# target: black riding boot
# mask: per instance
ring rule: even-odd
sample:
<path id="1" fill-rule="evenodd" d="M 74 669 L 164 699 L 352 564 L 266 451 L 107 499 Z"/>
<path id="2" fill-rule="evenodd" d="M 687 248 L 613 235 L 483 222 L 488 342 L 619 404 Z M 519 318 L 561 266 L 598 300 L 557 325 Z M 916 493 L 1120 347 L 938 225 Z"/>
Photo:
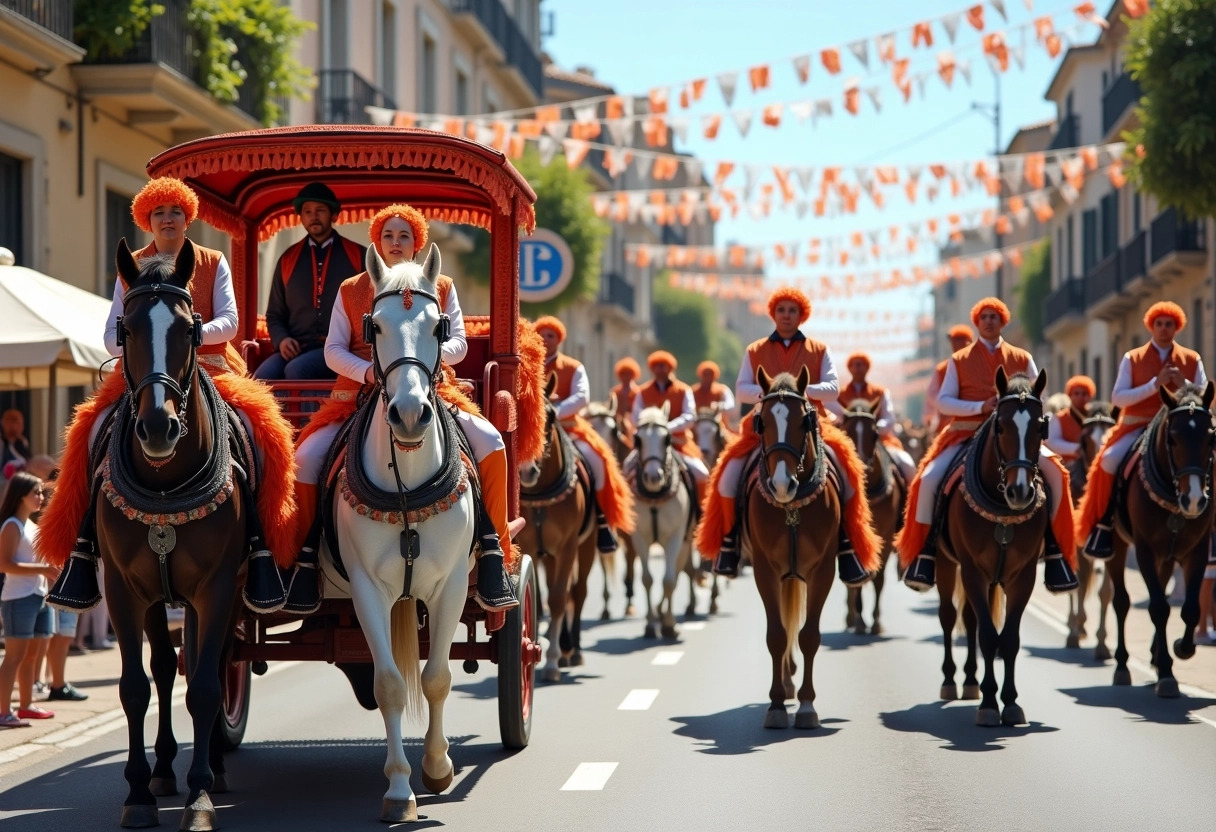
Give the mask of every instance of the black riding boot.
<path id="1" fill-rule="evenodd" d="M 603 554 L 610 554 L 616 551 L 618 547 L 617 539 L 604 514 L 597 504 L 596 509 L 597 539 L 597 551 Z"/>
<path id="2" fill-rule="evenodd" d="M 838 572 L 840 580 L 850 587 L 860 586 L 870 579 L 871 575 L 864 569 L 854 548 L 846 533 L 842 522 L 839 529 L 838 544 Z"/>
<path id="3" fill-rule="evenodd" d="M 84 612 L 92 609 L 102 601 L 98 578 L 98 561 L 96 553 L 94 511 L 90 509 L 81 525 L 76 544 L 58 578 L 47 597 L 47 602 L 50 606 L 70 612 Z"/>
<path id="4" fill-rule="evenodd" d="M 287 591 L 277 566 L 270 551 L 265 548 L 263 531 L 257 511 L 256 501 L 246 486 L 243 490 L 247 521 L 249 558 L 245 585 L 242 594 L 246 606 L 256 613 L 263 614 L 276 612 L 283 608 L 287 599 Z"/>
<path id="5" fill-rule="evenodd" d="M 1086 541 L 1083 552 L 1092 558 L 1100 560 L 1108 559 L 1114 555 L 1114 499 L 1112 495 L 1105 512 L 1092 529 Z"/>
<path id="6" fill-rule="evenodd" d="M 1044 585 L 1049 592 L 1056 593 L 1067 592 L 1077 588 L 1079 584 L 1077 576 L 1064 557 L 1062 551 L 1049 525 L 1045 539 L 1043 560 L 1045 565 Z"/>
<path id="7" fill-rule="evenodd" d="M 308 615 L 318 611 L 322 598 L 318 554 L 322 532 L 320 511 L 318 511 L 298 554 L 295 565 L 291 570 L 279 570 L 283 584 L 287 587 L 287 599 L 282 609 L 286 612 L 301 615 Z"/>
<path id="8" fill-rule="evenodd" d="M 714 564 L 714 573 L 726 577 L 733 578 L 738 576 L 741 557 L 738 536 L 738 530 L 737 526 L 723 536 L 720 551 Z"/>
<path id="9" fill-rule="evenodd" d="M 904 575 L 903 580 L 906 585 L 919 592 L 926 592 L 935 585 L 935 561 L 937 550 L 937 531 L 936 522 L 931 526 L 929 534 L 921 551 L 910 565 Z"/>
<path id="10" fill-rule="evenodd" d="M 499 535 L 483 509 L 481 518 L 480 553 L 477 560 L 478 573 L 475 599 L 479 606 L 488 611 L 497 611 L 512 608 L 519 604 L 514 587 L 506 571 L 504 556 Z"/>

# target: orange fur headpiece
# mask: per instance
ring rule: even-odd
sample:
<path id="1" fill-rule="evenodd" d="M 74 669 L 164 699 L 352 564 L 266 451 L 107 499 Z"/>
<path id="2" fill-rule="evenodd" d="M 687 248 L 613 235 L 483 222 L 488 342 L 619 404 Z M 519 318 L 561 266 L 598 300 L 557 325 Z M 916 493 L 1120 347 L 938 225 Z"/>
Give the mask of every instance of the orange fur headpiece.
<path id="1" fill-rule="evenodd" d="M 657 364 L 665 363 L 674 371 L 678 366 L 678 362 L 674 356 L 669 352 L 665 350 L 657 350 L 649 355 L 647 359 L 647 365 L 652 371 Z"/>
<path id="2" fill-rule="evenodd" d="M 534 322 L 534 327 L 538 332 L 547 329 L 557 334 L 559 342 L 564 342 L 567 337 L 567 332 L 563 323 L 555 317 L 547 315 L 539 318 Z"/>
<path id="3" fill-rule="evenodd" d="M 958 324 L 951 327 L 948 331 L 947 335 L 949 339 L 962 338 L 966 338 L 969 343 L 973 341 L 974 337 L 972 330 L 966 324 Z"/>
<path id="4" fill-rule="evenodd" d="M 1002 327 L 1007 326 L 1011 318 L 1010 311 L 1004 302 L 995 297 L 987 297 L 982 299 L 973 306 L 971 312 L 971 321 L 978 329 L 980 313 L 988 309 L 994 310 L 1000 315 L 1002 322 Z"/>
<path id="5" fill-rule="evenodd" d="M 792 287 L 782 287 L 773 292 L 768 301 L 768 310 L 770 317 L 775 318 L 777 304 L 783 301 L 792 301 L 798 304 L 801 310 L 799 325 L 803 324 L 810 318 L 812 310 L 811 302 L 805 293 Z"/>
<path id="6" fill-rule="evenodd" d="M 133 199 L 131 211 L 137 227 L 151 234 L 150 215 L 154 209 L 161 205 L 172 204 L 181 207 L 185 214 L 187 226 L 197 217 L 199 201 L 194 191 L 179 179 L 168 177 L 154 178 L 146 184 Z"/>
<path id="7" fill-rule="evenodd" d="M 858 360 L 863 361 L 867 372 L 871 367 L 871 359 L 865 352 L 858 352 L 849 355 L 846 361 L 846 367 L 852 364 L 854 360 Z"/>
<path id="8" fill-rule="evenodd" d="M 1180 332 L 1185 328 L 1187 321 L 1185 313 L 1179 305 L 1170 301 L 1162 301 L 1152 305 L 1145 314 L 1143 321 L 1147 329 L 1151 332 L 1153 327 L 1153 323 L 1156 318 L 1164 316 L 1172 318 L 1176 324 L 1176 332 Z"/>
<path id="9" fill-rule="evenodd" d="M 614 369 L 614 373 L 619 379 L 623 372 L 627 370 L 632 372 L 635 379 L 641 376 L 641 368 L 637 361 L 631 357 L 625 357 L 616 362 Z"/>
<path id="10" fill-rule="evenodd" d="M 371 221 L 369 232 L 370 240 L 382 257 L 381 237 L 385 223 L 390 219 L 394 217 L 400 218 L 410 225 L 413 233 L 414 241 L 414 250 L 410 256 L 416 255 L 428 242 L 428 224 L 422 213 L 413 207 L 405 204 L 394 204 L 385 207 L 375 214 Z"/>
<path id="11" fill-rule="evenodd" d="M 1065 386 L 1065 394 L 1071 394 L 1076 387 L 1085 390 L 1092 397 L 1096 396 L 1096 384 L 1092 379 L 1084 375 L 1077 375 L 1069 378 Z"/>
<path id="12" fill-rule="evenodd" d="M 720 368 L 715 362 L 708 360 L 701 362 L 698 366 L 696 371 L 698 378 L 704 371 L 708 370 L 712 372 L 714 381 L 720 378 L 721 373 Z"/>

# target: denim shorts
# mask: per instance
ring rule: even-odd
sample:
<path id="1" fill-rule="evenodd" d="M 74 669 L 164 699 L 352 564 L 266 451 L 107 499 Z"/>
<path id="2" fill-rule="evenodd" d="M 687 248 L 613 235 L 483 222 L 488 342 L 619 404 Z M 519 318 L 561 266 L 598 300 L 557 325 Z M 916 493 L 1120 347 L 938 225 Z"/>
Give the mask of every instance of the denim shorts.
<path id="1" fill-rule="evenodd" d="M 79 613 L 60 610 L 54 610 L 56 617 L 55 635 L 74 638 L 77 631 L 77 625 L 79 617 Z"/>
<path id="2" fill-rule="evenodd" d="M 54 633 L 54 610 L 46 604 L 45 596 L 33 594 L 22 598 L 0 601 L 0 617 L 3 621 L 6 636 L 13 638 L 49 637 Z"/>

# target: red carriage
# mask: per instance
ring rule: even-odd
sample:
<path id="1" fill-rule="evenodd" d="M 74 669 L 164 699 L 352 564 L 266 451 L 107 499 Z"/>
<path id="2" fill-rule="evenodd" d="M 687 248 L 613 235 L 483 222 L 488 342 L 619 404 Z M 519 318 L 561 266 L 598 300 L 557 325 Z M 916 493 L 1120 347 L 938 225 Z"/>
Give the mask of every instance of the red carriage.
<path id="1" fill-rule="evenodd" d="M 491 232 L 490 316 L 466 316 L 468 355 L 453 369 L 507 442 L 511 516 L 519 517 L 516 451 L 520 355 L 518 340 L 518 231 L 533 224 L 533 190 L 501 153 L 471 141 L 421 130 L 363 126 L 260 129 L 191 141 L 158 155 L 146 166 L 150 177 L 171 176 L 187 182 L 200 197 L 199 218 L 231 236 L 231 264 L 250 369 L 269 352 L 269 342 L 258 338 L 259 244 L 298 222 L 291 203 L 303 184 L 321 180 L 335 192 L 344 207 L 335 224 L 361 222 L 389 203 L 408 202 L 432 219 L 478 226 Z M 349 599 L 326 599 L 318 612 L 303 619 L 282 614 L 257 617 L 243 610 L 225 677 L 222 715 L 217 731 L 222 748 L 236 748 L 243 738 L 249 710 L 251 676 L 273 660 L 328 661 L 344 668 L 362 705 L 374 707 L 370 666 L 372 658 Z M 530 556 L 519 558 L 519 606 L 505 612 L 486 612 L 469 597 L 461 619 L 468 639 L 453 644 L 449 658 L 462 660 L 470 673 L 480 659 L 497 663 L 501 738 L 506 748 L 523 748 L 530 738 L 534 668 L 542 653 L 537 640 L 538 585 Z M 298 429 L 308 418 L 307 406 L 328 392 L 331 382 L 271 381 L 286 415 Z M 419 635 L 423 659 L 429 643 L 425 626 Z"/>

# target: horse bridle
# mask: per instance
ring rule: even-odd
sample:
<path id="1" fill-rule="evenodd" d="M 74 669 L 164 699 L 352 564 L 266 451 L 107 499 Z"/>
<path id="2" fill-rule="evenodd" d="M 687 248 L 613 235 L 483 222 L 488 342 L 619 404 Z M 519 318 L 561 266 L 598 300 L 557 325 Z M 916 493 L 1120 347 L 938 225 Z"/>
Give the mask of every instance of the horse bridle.
<path id="1" fill-rule="evenodd" d="M 857 411 L 849 410 L 845 412 L 845 423 L 851 419 L 859 419 L 873 423 L 875 425 L 876 447 L 878 443 L 877 430 L 878 417 L 874 413 L 867 411 Z M 867 457 L 863 457 L 862 461 L 869 464 L 874 456 L 873 452 Z M 858 455 L 861 456 L 861 449 L 857 448 Z"/>
<path id="2" fill-rule="evenodd" d="M 1176 406 L 1168 411 L 1165 418 L 1167 428 L 1166 433 L 1166 453 L 1172 484 L 1175 490 L 1175 498 L 1178 497 L 1180 480 L 1184 477 L 1191 475 L 1200 476 L 1204 482 L 1203 491 L 1205 498 L 1210 498 L 1213 461 L 1213 457 L 1211 453 L 1206 454 L 1208 461 L 1205 466 L 1194 465 L 1185 467 L 1179 470 L 1175 469 L 1173 457 L 1169 450 L 1174 443 L 1172 435 L 1168 428 L 1169 420 L 1175 415 L 1184 413 L 1193 418 L 1196 411 L 1203 411 L 1207 413 L 1211 423 L 1212 417 L 1211 411 L 1192 401 L 1184 405 Z M 1216 433 L 1216 426 L 1210 424 L 1208 431 L 1209 437 Z"/>
<path id="3" fill-rule="evenodd" d="M 802 474 L 805 468 L 805 459 L 808 445 L 807 438 L 817 426 L 818 412 L 812 403 L 802 394 L 787 390 L 771 392 L 763 396 L 757 404 L 753 418 L 753 431 L 760 436 L 761 457 L 768 471 L 768 457 L 773 453 L 784 451 L 789 453 L 797 459 L 796 474 Z M 801 402 L 804 408 L 801 426 L 805 436 L 801 449 L 788 442 L 782 441 L 769 446 L 765 440 L 762 410 L 765 402 L 774 401 L 784 403 L 786 399 L 793 399 Z"/>
<path id="4" fill-rule="evenodd" d="M 715 426 L 717 439 L 720 445 L 725 446 L 726 442 L 720 412 L 716 412 L 712 414 L 704 414 L 696 416 L 696 421 L 711 421 Z"/>
<path id="5" fill-rule="evenodd" d="M 197 367 L 197 349 L 202 346 L 203 321 L 201 314 L 193 312 L 193 298 L 188 290 L 171 284 L 163 283 L 153 283 L 137 286 L 125 293 L 123 300 L 124 315 L 116 317 L 116 343 L 125 352 L 126 335 L 124 321 L 128 305 L 135 299 L 152 294 L 154 302 L 162 294 L 185 301 L 192 315 L 190 363 L 183 384 L 166 373 L 154 371 L 144 376 L 138 384 L 134 384 L 127 360 L 122 361 L 124 381 L 129 392 L 132 415 L 137 415 L 139 397 L 143 390 L 154 384 L 163 384 L 179 400 L 178 417 L 181 428 L 180 436 L 186 436 L 188 432 L 186 416 L 188 401 Z"/>
<path id="6" fill-rule="evenodd" d="M 667 481 L 674 478 L 669 476 L 670 472 L 669 460 L 671 460 L 672 438 L 671 432 L 668 426 L 655 423 L 637 426 L 639 436 L 643 427 L 653 427 L 660 428 L 664 431 L 663 444 L 663 457 L 651 456 L 643 457 L 639 455 L 638 468 L 639 476 L 646 463 L 653 461 L 659 463 L 663 473 L 664 481 L 663 486 L 669 485 Z"/>
<path id="7" fill-rule="evenodd" d="M 1112 427 L 1117 424 L 1117 420 L 1109 415 L 1104 413 L 1097 413 L 1087 416 L 1081 423 L 1081 428 L 1083 437 L 1088 428 L 1100 424 Z M 1085 461 L 1085 467 L 1087 468 L 1091 458 L 1085 451 L 1085 444 L 1083 440 L 1080 444 L 1081 451 L 1077 455 Z"/>
<path id="8" fill-rule="evenodd" d="M 997 491 L 1003 495 L 1006 490 L 1005 476 L 1009 470 L 1026 469 L 1032 481 L 1039 475 L 1038 456 L 1033 459 L 1016 459 L 1009 461 L 1003 459 L 999 440 L 993 443 L 998 463 L 997 482 Z M 1023 405 L 1028 399 L 1038 403 L 1042 410 L 1043 404 L 1041 399 L 1025 391 L 1009 394 L 999 397 L 993 412 L 995 417 L 996 412 L 1003 403 L 1014 400 Z M 1044 414 L 1039 417 L 1040 441 L 1046 439 L 1049 427 L 1050 417 Z"/>

